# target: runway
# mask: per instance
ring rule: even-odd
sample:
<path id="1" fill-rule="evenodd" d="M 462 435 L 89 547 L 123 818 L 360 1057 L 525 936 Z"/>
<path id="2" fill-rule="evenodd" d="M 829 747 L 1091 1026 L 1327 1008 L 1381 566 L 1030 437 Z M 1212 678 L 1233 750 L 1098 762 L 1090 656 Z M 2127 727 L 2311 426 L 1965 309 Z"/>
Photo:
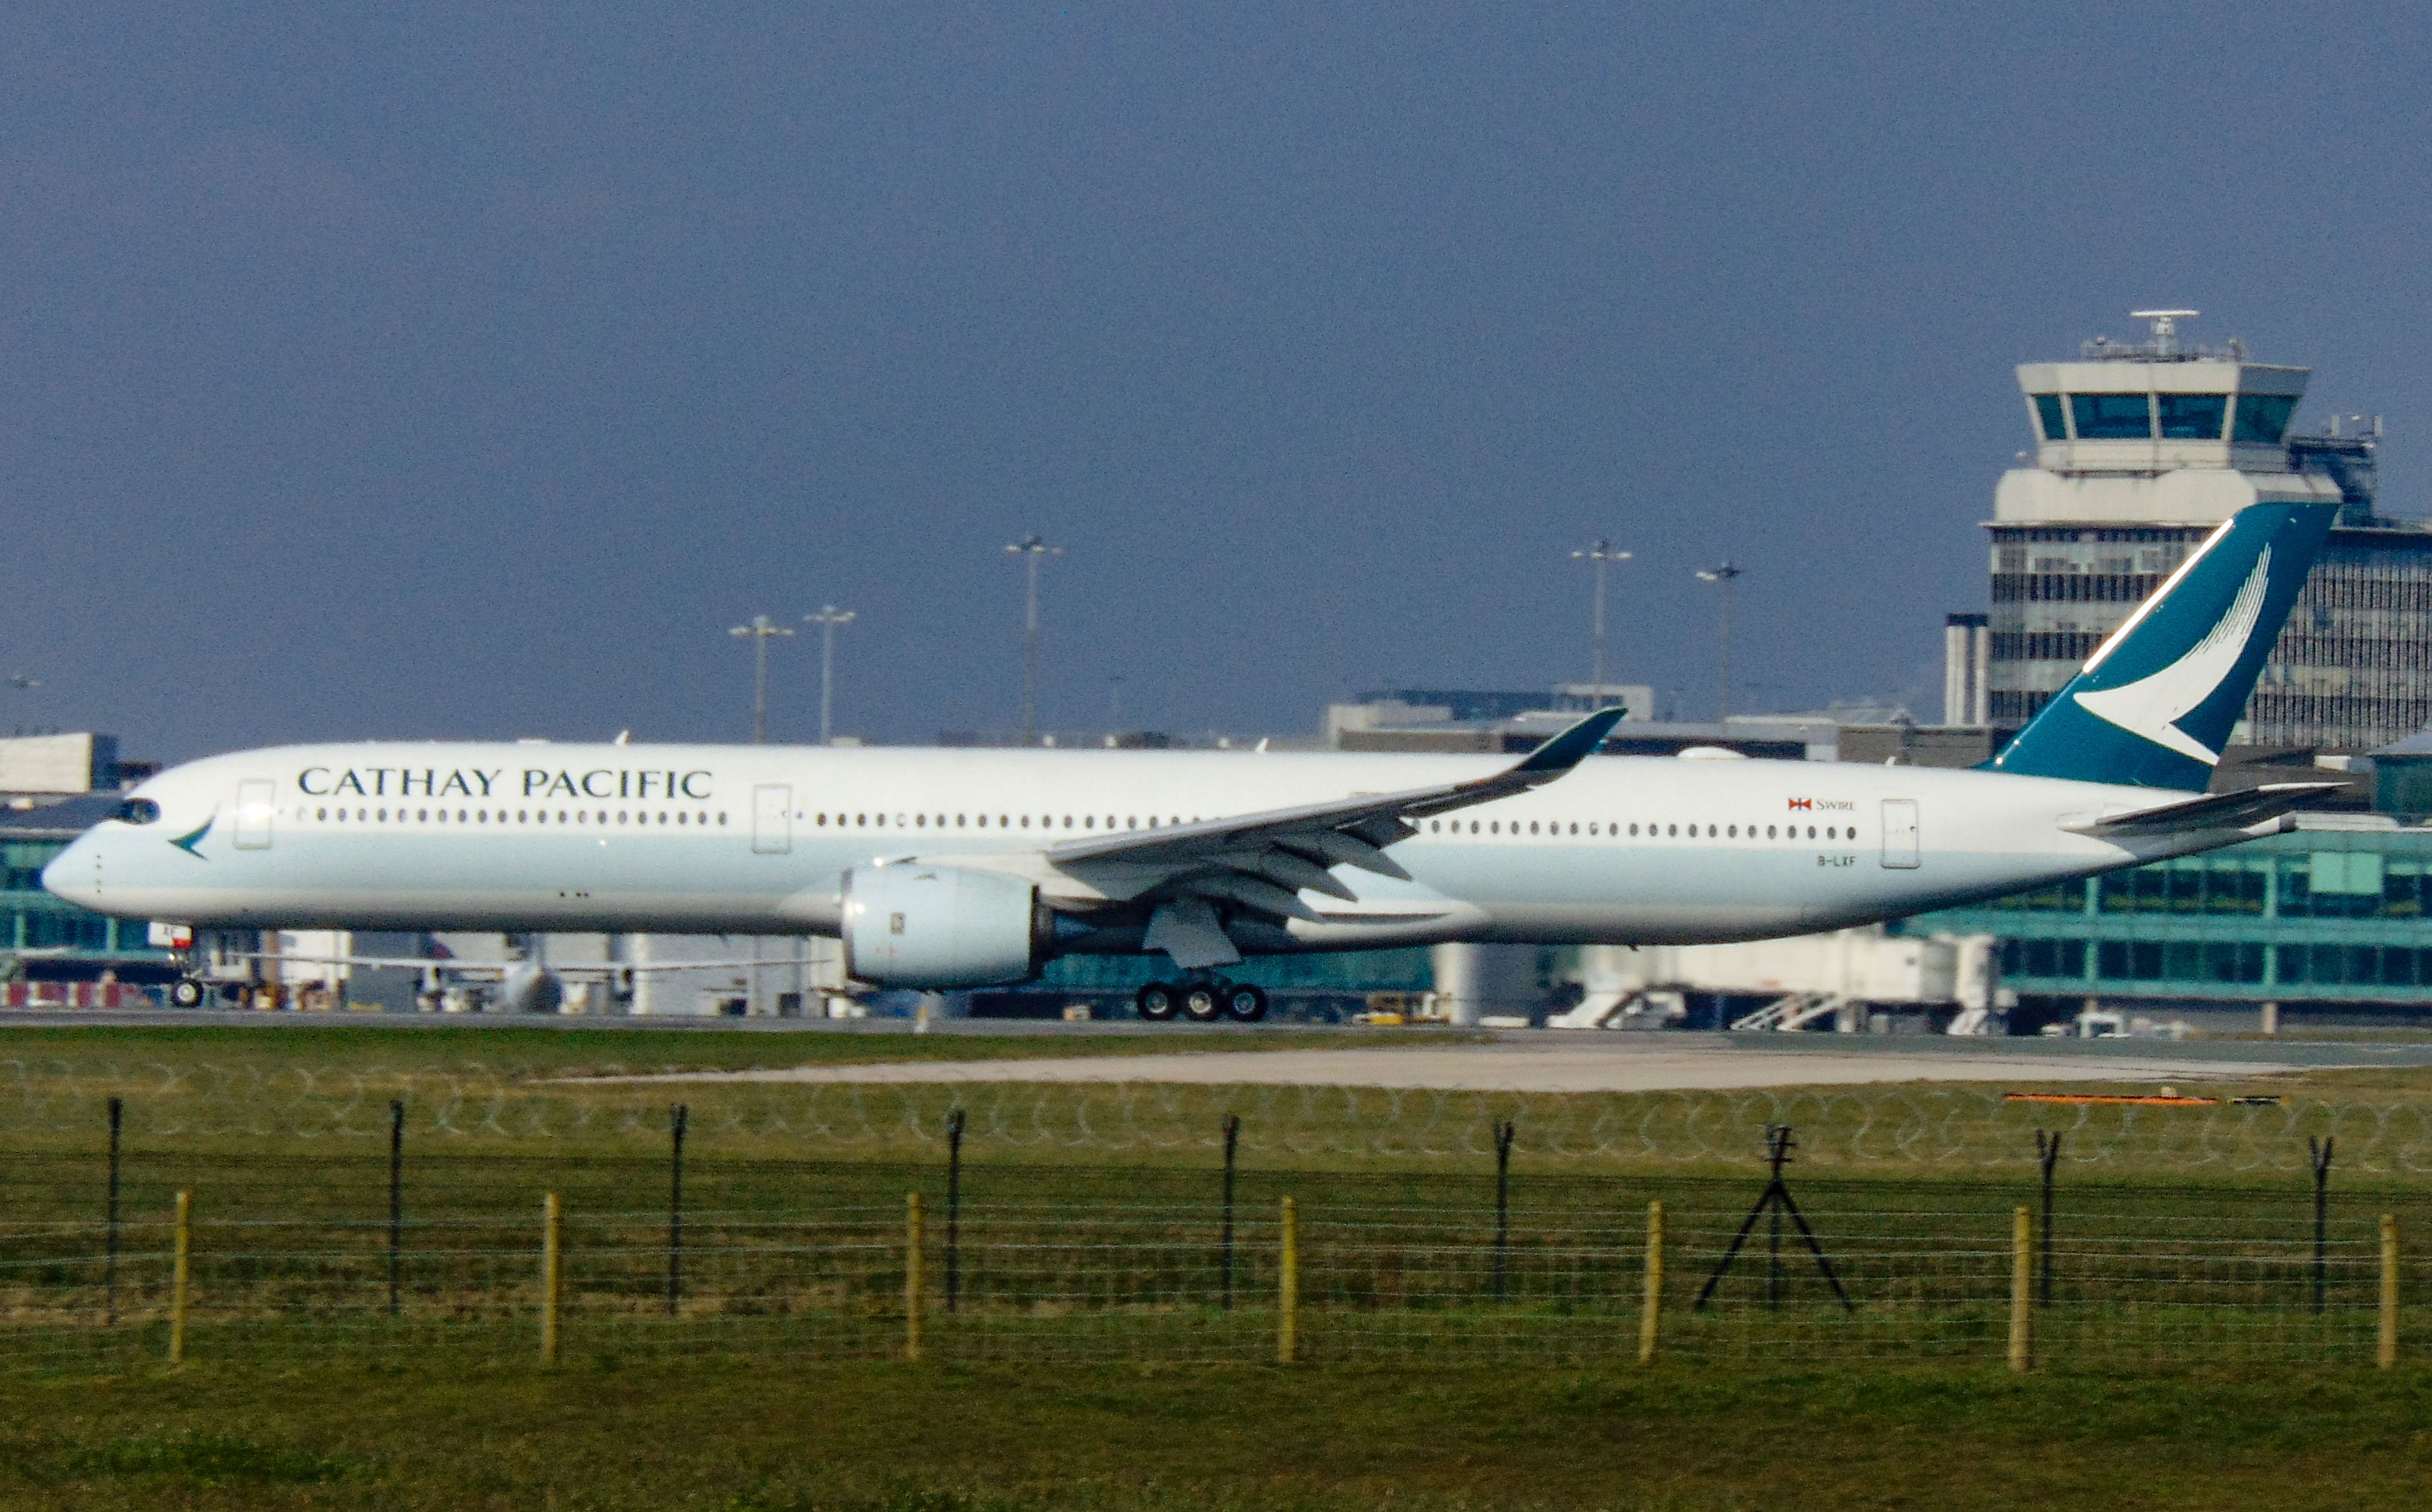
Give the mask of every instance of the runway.
<path id="1" fill-rule="evenodd" d="M 1251 1084 L 1552 1093 L 1642 1092 L 1924 1083 L 1996 1083 L 2023 1089 L 2083 1084 L 2171 1084 L 2247 1080 L 2321 1067 L 2276 1058 L 2182 1054 L 2079 1054 L 2022 1051 L 1997 1040 L 1980 1053 L 1832 1048 L 1791 1051 L 1750 1048 L 1716 1037 L 1689 1045 L 1536 1047 L 1513 1044 L 1193 1052 L 1002 1060 L 897 1062 L 608 1078 L 620 1083 L 954 1084 L 981 1083 Z M 2333 1064 L 2387 1065 L 2385 1058 L 2360 1056 Z"/>

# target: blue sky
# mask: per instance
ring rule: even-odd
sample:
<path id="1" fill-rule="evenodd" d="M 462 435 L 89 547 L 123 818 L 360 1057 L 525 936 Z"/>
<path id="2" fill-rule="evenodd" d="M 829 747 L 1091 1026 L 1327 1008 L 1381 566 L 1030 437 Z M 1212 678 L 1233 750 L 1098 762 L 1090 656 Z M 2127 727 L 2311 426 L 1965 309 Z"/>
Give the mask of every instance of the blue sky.
<path id="1" fill-rule="evenodd" d="M 1687 715 L 1712 705 L 1714 603 L 1694 568 L 1740 561 L 1742 706 L 1934 688 L 1942 613 L 1981 607 L 1992 483 L 2029 436 L 2008 367 L 2132 329 L 2131 306 L 2201 308 L 2189 334 L 2318 370 L 2305 424 L 2339 410 L 2387 414 L 2386 506 L 2425 512 L 2427 24 L 2401 7 L 1110 7 L 337 8 L 188 4 L 14 7 L 0 16 L 0 478 L 14 569 L 0 605 L 0 672 L 31 675 L 0 725 L 116 730 L 133 752 L 173 758 L 275 740 L 430 735 L 741 739 L 749 731 L 749 657 L 727 628 L 836 602 L 860 612 L 839 648 L 841 728 L 893 741 L 1017 721 L 1020 575 L 1000 546 L 1034 529 L 1068 547 L 1047 570 L 1046 725 L 1103 727 L 1117 678 L 1126 725 L 1307 731 L 1329 697 L 1391 685 L 1541 686 L 1587 675 L 1588 575 L 1566 553 L 1603 534 L 1638 555 L 1614 574 L 1613 668 Z M 774 649 L 774 735 L 816 728 L 815 641 Z"/>

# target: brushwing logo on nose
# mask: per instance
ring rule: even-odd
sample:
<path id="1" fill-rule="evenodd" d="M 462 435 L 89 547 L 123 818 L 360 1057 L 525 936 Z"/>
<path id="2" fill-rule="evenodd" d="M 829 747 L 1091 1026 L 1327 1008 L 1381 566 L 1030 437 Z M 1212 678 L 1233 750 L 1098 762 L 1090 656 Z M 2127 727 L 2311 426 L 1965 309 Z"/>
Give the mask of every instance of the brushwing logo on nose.
<path id="1" fill-rule="evenodd" d="M 2213 766 L 2219 754 L 2177 727 L 2175 722 L 2204 704 L 2235 670 L 2259 621 L 2268 586 L 2272 549 L 2266 546 L 2221 621 L 2180 659 L 2141 679 L 2114 688 L 2085 691 L 2074 695 L 2077 704 L 2104 721 L 2172 751 Z"/>
<path id="2" fill-rule="evenodd" d="M 216 821 L 216 809 L 201 827 L 182 836 L 172 837 L 169 843 L 198 859 L 210 859 L 202 856 L 198 848 L 199 844 Z"/>

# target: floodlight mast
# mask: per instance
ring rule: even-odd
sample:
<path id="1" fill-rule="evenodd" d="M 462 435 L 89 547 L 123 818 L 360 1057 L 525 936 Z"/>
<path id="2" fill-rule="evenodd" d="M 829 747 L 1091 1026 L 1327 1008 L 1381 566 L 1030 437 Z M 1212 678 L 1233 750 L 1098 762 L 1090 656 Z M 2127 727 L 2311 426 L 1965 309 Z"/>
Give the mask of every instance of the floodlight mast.
<path id="1" fill-rule="evenodd" d="M 1063 547 L 1049 545 L 1035 533 L 1004 547 L 1005 552 L 1022 557 L 1026 568 L 1023 686 L 1021 744 L 1025 747 L 1037 745 L 1037 709 L 1039 619 L 1039 574 L 1041 558 L 1061 554 Z"/>
<path id="2" fill-rule="evenodd" d="M 765 744 L 767 735 L 767 692 L 766 659 L 768 641 L 774 637 L 794 635 L 792 629 L 776 625 L 768 614 L 756 614 L 749 624 L 733 628 L 729 632 L 732 636 L 752 641 L 754 653 L 753 745 Z"/>
<path id="3" fill-rule="evenodd" d="M 805 622 L 819 625 L 822 638 L 819 737 L 822 746 L 833 742 L 833 687 L 835 635 L 839 627 L 853 623 L 857 616 L 855 612 L 839 610 L 830 603 L 815 613 L 804 616 Z"/>
<path id="4" fill-rule="evenodd" d="M 1730 715 L 1731 684 L 1731 647 L 1732 584 L 1746 570 L 1726 560 L 1714 568 L 1697 570 L 1696 576 L 1699 580 L 1718 584 L 1720 595 L 1717 722 L 1727 721 Z"/>
<path id="5" fill-rule="evenodd" d="M 1607 539 L 1599 538 L 1588 549 L 1570 552 L 1571 559 L 1591 561 L 1595 565 L 1593 625 L 1592 697 L 1597 709 L 1603 708 L 1606 678 L 1607 620 L 1606 610 L 1606 573 L 1611 563 L 1631 560 L 1632 552 L 1614 549 Z"/>

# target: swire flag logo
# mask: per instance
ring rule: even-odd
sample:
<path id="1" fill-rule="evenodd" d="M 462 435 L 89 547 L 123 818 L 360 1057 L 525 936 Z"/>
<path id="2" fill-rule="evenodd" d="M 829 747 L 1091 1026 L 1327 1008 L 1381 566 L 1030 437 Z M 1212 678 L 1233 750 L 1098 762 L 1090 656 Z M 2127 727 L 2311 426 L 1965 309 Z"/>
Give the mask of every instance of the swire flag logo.
<path id="1" fill-rule="evenodd" d="M 1814 799 L 1805 798 L 1795 798 L 1787 799 L 1788 808 L 1792 810 L 1803 810 L 1812 811 L 1814 807 Z"/>

